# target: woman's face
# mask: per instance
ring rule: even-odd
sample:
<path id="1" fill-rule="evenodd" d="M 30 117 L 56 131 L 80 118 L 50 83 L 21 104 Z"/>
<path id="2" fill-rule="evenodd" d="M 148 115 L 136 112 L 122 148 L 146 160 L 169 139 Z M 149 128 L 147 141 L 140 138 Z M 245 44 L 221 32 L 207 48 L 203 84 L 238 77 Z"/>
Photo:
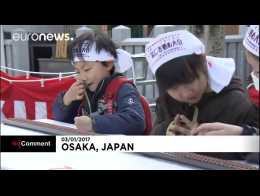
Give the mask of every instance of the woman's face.
<path id="1" fill-rule="evenodd" d="M 203 75 L 202 72 L 199 77 L 200 78 L 195 79 L 192 83 L 186 84 L 181 84 L 175 87 L 168 89 L 167 92 L 171 97 L 180 102 L 192 104 L 194 104 L 198 103 L 201 99 L 203 95 L 206 91 L 208 86 L 208 82 L 207 78 L 204 73 Z"/>

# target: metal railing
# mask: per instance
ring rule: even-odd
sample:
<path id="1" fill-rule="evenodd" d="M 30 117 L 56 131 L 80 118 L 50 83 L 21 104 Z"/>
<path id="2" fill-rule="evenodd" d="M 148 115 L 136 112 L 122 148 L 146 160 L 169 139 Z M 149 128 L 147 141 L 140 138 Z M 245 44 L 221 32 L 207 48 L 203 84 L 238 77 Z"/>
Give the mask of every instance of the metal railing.
<path id="1" fill-rule="evenodd" d="M 245 52 L 245 48 L 244 48 L 242 43 L 243 41 L 243 37 L 240 35 L 233 35 L 229 36 L 226 36 L 225 39 L 225 57 L 233 58 L 235 60 L 236 66 L 235 76 L 239 77 L 241 79 L 243 86 L 244 89 L 246 89 L 247 85 L 247 81 L 250 74 L 251 68 L 248 64 L 246 60 Z"/>
<path id="2" fill-rule="evenodd" d="M 136 85 L 138 90 L 142 95 L 146 97 L 149 102 L 150 107 L 153 111 L 154 110 L 155 106 L 155 100 L 157 96 L 158 98 L 158 89 L 157 87 L 155 78 L 149 68 L 145 56 L 144 51 L 145 53 L 145 45 L 153 38 L 129 38 L 120 43 L 121 48 L 127 51 L 132 54 L 132 56 L 134 63 L 134 68 L 136 79 Z M 133 75 L 133 72 L 132 74 L 130 70 L 126 74 L 130 79 Z"/>

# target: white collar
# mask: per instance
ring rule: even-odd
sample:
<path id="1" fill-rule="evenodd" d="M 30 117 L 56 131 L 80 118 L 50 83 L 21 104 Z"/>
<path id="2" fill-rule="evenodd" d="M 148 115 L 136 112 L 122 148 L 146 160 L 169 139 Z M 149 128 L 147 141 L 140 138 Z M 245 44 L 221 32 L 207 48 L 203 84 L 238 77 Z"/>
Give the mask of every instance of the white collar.
<path id="1" fill-rule="evenodd" d="M 232 78 L 235 71 L 235 63 L 233 59 L 231 58 L 221 58 L 209 56 L 206 57 L 207 62 L 207 66 L 208 70 L 210 87 L 214 92 L 219 93 L 224 87 L 228 86 Z"/>

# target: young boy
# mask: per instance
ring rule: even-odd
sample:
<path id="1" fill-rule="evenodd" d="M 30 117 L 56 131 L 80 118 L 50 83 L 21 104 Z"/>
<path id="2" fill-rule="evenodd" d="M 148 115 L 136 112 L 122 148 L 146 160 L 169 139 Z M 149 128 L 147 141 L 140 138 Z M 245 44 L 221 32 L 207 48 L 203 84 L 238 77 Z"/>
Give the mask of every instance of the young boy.
<path id="1" fill-rule="evenodd" d="M 57 98 L 54 104 L 53 109 L 54 116 L 56 120 L 70 123 L 74 123 L 83 134 L 92 131 L 103 134 L 114 134 L 137 135 L 144 134 L 145 122 L 144 110 L 140 101 L 140 96 L 136 88 L 131 83 L 125 83 L 119 88 L 116 99 L 116 102 L 112 105 L 105 96 L 107 92 L 107 87 L 114 81 L 123 76 L 119 72 L 125 72 L 133 64 L 130 54 L 120 49 L 116 49 L 115 44 L 104 34 L 91 32 L 82 35 L 75 40 L 72 44 L 72 59 L 74 67 L 78 75 L 76 82 L 69 88 L 67 92 L 61 93 Z"/>
<path id="2" fill-rule="evenodd" d="M 156 107 L 156 118 L 153 130 L 153 133 L 163 135 L 167 134 L 182 135 L 191 135 L 191 130 L 195 128 L 201 123 L 218 122 L 237 124 L 244 123 L 255 126 L 258 124 L 258 114 L 242 88 L 240 80 L 233 78 L 235 67 L 233 59 L 211 57 L 205 55 L 205 47 L 201 41 L 188 31 L 180 30 L 159 35 L 159 36 L 146 45 L 146 57 L 150 67 L 156 78 L 159 89 L 159 96 Z"/>

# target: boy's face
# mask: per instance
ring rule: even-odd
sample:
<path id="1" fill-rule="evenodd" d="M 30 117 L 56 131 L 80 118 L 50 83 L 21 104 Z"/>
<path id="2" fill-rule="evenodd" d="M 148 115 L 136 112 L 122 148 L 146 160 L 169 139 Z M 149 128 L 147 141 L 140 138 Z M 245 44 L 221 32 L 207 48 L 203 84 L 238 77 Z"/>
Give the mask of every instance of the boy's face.
<path id="1" fill-rule="evenodd" d="M 109 76 L 110 74 L 110 70 L 111 70 L 113 65 L 112 63 L 108 63 L 108 66 L 105 66 L 100 62 L 81 61 L 81 62 L 76 63 L 74 67 L 76 72 L 79 74 L 78 77 L 79 80 L 83 81 L 83 82 L 90 91 L 94 92 L 96 89 L 100 81 Z"/>
<path id="2" fill-rule="evenodd" d="M 192 104 L 198 103 L 202 97 L 204 93 L 205 92 L 206 92 L 208 86 L 208 82 L 206 77 L 204 74 L 200 74 L 200 76 L 199 78 L 194 80 L 192 83 L 186 84 L 181 84 L 175 87 L 168 89 L 167 92 L 171 97 L 180 102 Z"/>

